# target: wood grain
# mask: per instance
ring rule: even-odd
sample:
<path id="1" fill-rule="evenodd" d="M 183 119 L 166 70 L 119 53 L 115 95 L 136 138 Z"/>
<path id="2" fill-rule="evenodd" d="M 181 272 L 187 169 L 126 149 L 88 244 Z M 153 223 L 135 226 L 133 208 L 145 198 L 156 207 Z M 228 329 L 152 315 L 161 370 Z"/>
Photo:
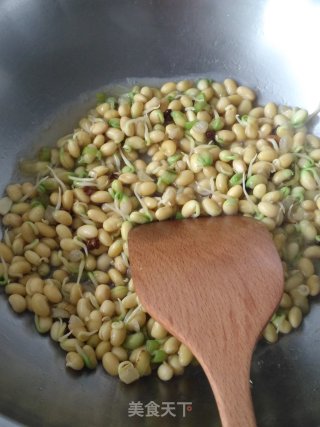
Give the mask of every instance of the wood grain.
<path id="1" fill-rule="evenodd" d="M 252 353 L 257 340 L 262 330 L 280 301 L 283 289 L 283 274 L 281 262 L 270 235 L 265 226 L 252 219 L 241 217 L 219 217 L 155 223 L 135 228 L 129 235 L 129 249 L 133 281 L 141 302 L 151 315 L 163 325 L 166 329 L 189 347 L 202 366 L 212 387 L 224 427 L 252 427 L 256 426 L 249 385 L 249 376 Z"/>

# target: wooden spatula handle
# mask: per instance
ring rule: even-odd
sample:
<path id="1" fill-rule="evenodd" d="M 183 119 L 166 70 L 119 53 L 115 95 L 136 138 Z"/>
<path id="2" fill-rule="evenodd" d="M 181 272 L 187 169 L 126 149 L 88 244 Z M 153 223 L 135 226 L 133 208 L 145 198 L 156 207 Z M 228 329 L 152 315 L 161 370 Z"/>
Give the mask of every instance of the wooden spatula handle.
<path id="1" fill-rule="evenodd" d="M 232 367 L 230 364 L 225 364 L 223 359 L 220 367 L 222 370 L 218 373 L 215 359 L 215 367 L 212 365 L 204 364 L 203 366 L 213 391 L 220 415 L 221 421 L 223 427 L 256 427 L 256 422 L 252 402 L 249 379 L 250 362 L 246 363 L 239 354 L 239 362 L 234 363 Z"/>

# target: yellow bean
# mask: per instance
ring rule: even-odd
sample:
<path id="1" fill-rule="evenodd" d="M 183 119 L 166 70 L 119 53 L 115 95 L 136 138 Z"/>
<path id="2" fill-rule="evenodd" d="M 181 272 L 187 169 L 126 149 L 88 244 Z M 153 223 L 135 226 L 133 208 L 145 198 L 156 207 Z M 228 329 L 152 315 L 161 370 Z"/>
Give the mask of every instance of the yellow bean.
<path id="1" fill-rule="evenodd" d="M 25 287 L 27 295 L 29 295 L 31 296 L 36 293 L 43 293 L 44 283 L 44 282 L 41 278 L 37 277 L 31 277 L 26 283 Z"/>
<path id="2" fill-rule="evenodd" d="M 223 84 L 217 82 L 213 82 L 215 83 L 212 83 L 212 87 L 217 96 L 220 97 L 227 96 L 228 94 L 226 88 Z"/>
<path id="3" fill-rule="evenodd" d="M 51 311 L 47 299 L 45 295 L 38 293 L 34 293 L 36 294 L 33 294 L 31 299 L 32 309 L 36 315 L 43 317 L 49 317 Z"/>
<path id="4" fill-rule="evenodd" d="M 0 243 L 0 255 L 4 260 L 5 262 L 9 263 L 11 262 L 14 255 L 10 247 L 8 247 L 5 243 L 1 242 Z"/>
<path id="5" fill-rule="evenodd" d="M 18 227 L 22 224 L 22 220 L 21 216 L 14 213 L 7 213 L 2 219 L 2 225 L 4 225 L 6 227 L 14 228 Z"/>
<path id="6" fill-rule="evenodd" d="M 182 375 L 184 372 L 184 368 L 181 364 L 179 360 L 179 356 L 176 354 L 172 355 L 171 354 L 168 358 L 168 362 L 169 366 L 173 369 L 174 373 L 174 375 Z"/>
<path id="7" fill-rule="evenodd" d="M 223 209 L 224 214 L 229 215 L 233 215 L 237 214 L 239 207 L 239 203 L 237 199 L 231 197 L 224 201 L 224 202 L 222 206 L 222 211 Z"/>
<path id="8" fill-rule="evenodd" d="M 163 206 L 165 207 L 161 207 L 156 210 L 155 215 L 156 219 L 160 221 L 166 220 L 173 216 L 174 212 L 173 208 L 170 206 Z"/>
<path id="9" fill-rule="evenodd" d="M 315 296 L 319 294 L 320 292 L 320 279 L 318 275 L 311 275 L 307 280 L 307 285 L 309 289 L 309 292 L 311 296 Z M 6 288 L 9 286 L 8 284 Z"/>
<path id="10" fill-rule="evenodd" d="M 119 375 L 118 374 L 119 361 L 118 359 L 114 354 L 110 352 L 107 352 L 103 354 L 102 359 L 102 364 L 107 373 L 113 376 Z"/>
<path id="11" fill-rule="evenodd" d="M 97 360 L 102 360 L 104 354 L 108 352 L 110 352 L 111 348 L 111 344 L 110 343 L 105 341 L 101 341 L 97 346 L 95 349 L 95 353 L 96 353 Z"/>
<path id="12" fill-rule="evenodd" d="M 249 165 L 250 163 L 256 155 L 256 148 L 252 146 L 247 146 L 244 151 L 243 154 L 243 161 L 247 164 Z"/>
<path id="13" fill-rule="evenodd" d="M 79 299 L 77 303 L 77 311 L 78 315 L 82 320 L 86 320 L 89 316 L 91 312 L 93 309 L 93 307 L 90 302 L 87 298 L 82 297 L 82 298 Z"/>
<path id="14" fill-rule="evenodd" d="M 138 303 L 138 299 L 136 293 L 134 292 L 130 294 L 129 294 L 122 300 L 122 304 L 125 309 L 130 309 L 136 307 Z"/>
<path id="15" fill-rule="evenodd" d="M 90 132 L 94 135 L 102 134 L 106 132 L 108 128 L 108 126 L 105 122 L 101 121 L 102 122 L 97 122 L 92 125 L 90 129 Z"/>
<path id="16" fill-rule="evenodd" d="M 51 254 L 51 249 L 45 244 L 41 242 L 34 247 L 34 250 L 38 255 L 49 259 Z"/>
<path id="17" fill-rule="evenodd" d="M 96 238 L 98 235 L 98 231 L 95 225 L 83 225 L 77 229 L 77 235 L 79 238 L 84 240 Z"/>
<path id="18" fill-rule="evenodd" d="M 58 248 L 58 244 L 55 239 L 49 238 L 43 238 L 42 237 L 41 242 L 46 245 L 52 250 Z"/>
<path id="19" fill-rule="evenodd" d="M 102 223 L 108 218 L 106 214 L 100 209 L 94 208 L 96 209 L 89 209 L 87 212 L 88 217 L 93 221 L 98 223 Z"/>
<path id="20" fill-rule="evenodd" d="M 158 367 L 158 368 L 157 372 L 158 376 L 161 380 L 166 381 L 170 380 L 173 376 L 174 372 L 172 368 L 168 363 L 164 362 Z"/>
<path id="21" fill-rule="evenodd" d="M 16 294 L 23 296 L 26 296 L 26 289 L 24 285 L 19 283 L 15 283 L 13 282 L 8 284 L 7 284 L 5 288 L 5 292 L 7 295 L 11 295 Z"/>
<path id="22" fill-rule="evenodd" d="M 107 137 L 111 140 L 113 141 L 117 144 L 119 144 L 123 141 L 125 137 L 125 133 L 121 130 L 116 128 L 109 128 L 106 133 Z"/>
<path id="23" fill-rule="evenodd" d="M 297 265 L 303 276 L 307 278 L 311 277 L 314 273 L 315 271 L 314 266 L 312 262 L 309 258 L 303 257 L 301 258 L 300 258 Z"/>
<path id="24" fill-rule="evenodd" d="M 199 202 L 198 202 L 195 200 L 188 200 L 183 206 L 181 212 L 184 218 L 195 217 L 199 216 L 200 214 L 200 207 Z"/>
<path id="25" fill-rule="evenodd" d="M 74 338 L 70 338 L 72 339 L 66 339 L 60 342 L 60 346 L 63 350 L 68 352 L 72 351 L 76 351 L 76 349 L 79 345 L 80 347 L 80 342 L 76 339 Z M 83 345 L 82 343 L 81 345 Z"/>
<path id="26" fill-rule="evenodd" d="M 267 189 L 266 185 L 262 183 L 257 185 L 256 185 L 253 190 L 253 195 L 259 199 L 262 199 L 262 201 L 264 196 L 265 196 Z"/>
<path id="27" fill-rule="evenodd" d="M 72 239 L 72 233 L 70 229 L 70 228 L 65 225 L 61 224 L 60 224 L 56 226 L 56 232 L 59 238 L 62 239 Z"/>
<path id="28" fill-rule="evenodd" d="M 103 156 L 106 157 L 112 156 L 117 150 L 118 149 L 118 145 L 113 141 L 109 141 L 105 143 L 100 147 L 100 151 Z"/>
<path id="29" fill-rule="evenodd" d="M 154 130 L 149 133 L 150 142 L 151 141 L 153 143 L 158 143 L 162 142 L 165 138 L 165 133 L 163 131 L 159 130 Z"/>
<path id="30" fill-rule="evenodd" d="M 290 323 L 293 328 L 298 328 L 300 325 L 302 321 L 302 312 L 300 308 L 298 307 L 292 307 L 289 312 L 288 314 L 288 318 Z"/>
<path id="31" fill-rule="evenodd" d="M 28 274 L 31 270 L 31 266 L 29 262 L 20 260 L 22 261 L 20 261 L 14 262 L 14 263 L 10 265 L 8 269 L 8 273 L 10 277 L 21 277 L 26 274 Z"/>
<path id="32" fill-rule="evenodd" d="M 76 242 L 76 241 L 70 238 L 62 238 L 60 242 L 60 246 L 62 250 L 69 252 L 73 250 L 75 250 L 79 249 L 79 245 Z M 53 251 L 51 255 L 54 253 Z"/>
<path id="33" fill-rule="evenodd" d="M 305 240 L 311 242 L 315 240 L 318 233 L 316 227 L 310 222 L 306 220 L 304 220 L 300 222 L 300 229 L 301 233 Z"/>
<path id="34" fill-rule="evenodd" d="M 216 187 L 218 191 L 224 194 L 226 194 L 228 191 L 228 178 L 225 174 L 221 173 L 219 173 L 216 178 Z"/>
<path id="35" fill-rule="evenodd" d="M 85 203 L 89 203 L 90 199 L 88 195 L 84 192 L 82 188 L 76 188 L 73 190 L 74 196 L 79 202 Z"/>
<path id="36" fill-rule="evenodd" d="M 259 162 L 254 163 L 252 167 L 252 174 L 260 174 L 264 175 L 268 178 L 269 178 L 272 168 L 272 164 L 269 162 L 261 161 L 257 161 Z"/>
<path id="37" fill-rule="evenodd" d="M 245 162 L 244 161 L 240 159 L 235 159 L 232 164 L 233 170 L 237 173 L 242 173 L 246 171 L 247 170 L 247 166 Z"/>
<path id="38" fill-rule="evenodd" d="M 30 197 L 30 198 L 35 196 L 36 192 L 35 186 L 31 183 L 30 182 L 26 182 L 22 184 L 21 188 L 24 196 L 26 196 Z"/>
<path id="39" fill-rule="evenodd" d="M 166 337 L 167 336 L 167 332 L 163 326 L 159 323 L 158 322 L 154 322 L 154 323 L 151 330 L 151 336 L 156 339 L 162 339 Z"/>
<path id="40" fill-rule="evenodd" d="M 284 293 L 281 299 L 280 303 L 280 307 L 285 308 L 291 308 L 293 303 L 292 304 L 292 300 L 289 294 L 285 293 Z"/>
<path id="41" fill-rule="evenodd" d="M 50 271 L 50 265 L 44 262 L 40 262 L 42 263 L 37 267 L 37 273 L 42 277 L 44 277 L 48 275 Z"/>
<path id="42" fill-rule="evenodd" d="M 128 360 L 128 354 L 126 350 L 122 347 L 116 346 L 114 346 L 111 351 L 117 358 L 120 362 L 127 360 Z"/>
<path id="43" fill-rule="evenodd" d="M 277 342 L 278 338 L 278 335 L 276 329 L 272 323 L 269 323 L 266 327 L 263 333 L 264 338 L 270 343 L 274 343 Z"/>
<path id="44" fill-rule="evenodd" d="M 108 271 L 109 276 L 111 281 L 117 286 L 120 286 L 124 284 L 124 281 L 122 276 L 120 272 L 114 268 L 110 268 Z"/>
<path id="45" fill-rule="evenodd" d="M 111 332 L 111 324 L 112 324 L 111 320 L 107 320 L 109 321 L 104 321 L 104 322 L 101 326 L 98 333 L 99 337 L 102 341 L 108 341 L 110 340 Z"/>
<path id="46" fill-rule="evenodd" d="M 243 193 L 243 190 L 241 185 L 235 185 L 228 190 L 227 195 L 228 196 L 232 198 L 240 199 Z"/>
<path id="47" fill-rule="evenodd" d="M 53 215 L 52 215 L 56 222 L 57 222 L 66 226 L 70 226 L 72 223 L 72 217 L 67 211 L 61 210 L 57 210 L 53 212 Z"/>
<path id="48" fill-rule="evenodd" d="M 84 359 L 86 367 L 90 369 L 95 369 L 97 365 L 97 361 L 95 351 L 91 346 L 87 345 L 85 345 L 82 350 L 87 358 Z"/>
<path id="49" fill-rule="evenodd" d="M 264 108 L 264 113 L 265 117 L 273 119 L 276 116 L 277 112 L 277 108 L 276 104 L 270 102 L 266 104 Z"/>
<path id="50" fill-rule="evenodd" d="M 105 272 L 106 271 L 107 271 L 110 265 L 111 261 L 111 259 L 107 254 L 103 253 L 97 258 L 96 263 L 98 269 Z"/>
<path id="51" fill-rule="evenodd" d="M 236 123 L 232 125 L 232 130 L 235 135 L 236 139 L 236 141 L 241 141 L 245 140 L 246 136 L 245 135 L 245 131 L 244 127 L 240 124 L 238 123 Z"/>
<path id="52" fill-rule="evenodd" d="M 51 317 L 41 317 L 37 315 L 35 315 L 34 318 L 35 324 L 37 331 L 41 334 L 45 334 L 50 331 L 51 327 L 53 322 Z"/>
<path id="53" fill-rule="evenodd" d="M 94 349 L 95 350 L 98 345 L 101 341 L 98 335 L 99 334 L 94 334 L 90 336 L 87 341 L 87 345 L 88 345 Z M 93 332 L 92 330 L 89 331 Z"/>
<path id="54" fill-rule="evenodd" d="M 298 286 L 302 284 L 304 280 L 304 277 L 300 271 L 298 271 L 294 273 L 285 281 L 285 289 L 286 291 L 290 291 L 294 289 Z"/>
<path id="55" fill-rule="evenodd" d="M 232 166 L 225 162 L 219 160 L 215 162 L 215 167 L 218 173 L 222 173 L 230 177 L 234 174 L 234 172 Z"/>
<path id="56" fill-rule="evenodd" d="M 316 190 L 317 188 L 317 184 L 311 172 L 307 170 L 303 170 L 300 174 L 300 184 L 307 190 Z"/>
<path id="57" fill-rule="evenodd" d="M 309 258 L 320 258 L 320 247 L 318 246 L 313 245 L 306 248 L 303 253 L 304 257 Z"/>
<path id="58" fill-rule="evenodd" d="M 228 144 L 234 141 L 236 137 L 236 135 L 233 131 L 227 130 L 221 130 L 216 133 L 216 141 L 219 143 L 224 144 Z"/>
<path id="59" fill-rule="evenodd" d="M 118 217 L 112 216 L 114 217 L 109 217 L 108 219 L 104 221 L 103 225 L 103 229 L 108 232 L 111 233 L 112 233 L 120 229 L 122 223 L 122 219 L 119 217 Z"/>
<path id="60" fill-rule="evenodd" d="M 278 329 L 280 333 L 287 334 L 291 332 L 292 328 L 292 327 L 289 321 L 285 319 L 284 319 L 279 326 Z"/>
<path id="61" fill-rule="evenodd" d="M 281 201 L 282 197 L 282 195 L 280 191 L 276 190 L 275 191 L 271 191 L 262 196 L 262 202 L 275 203 Z"/>
<path id="62" fill-rule="evenodd" d="M 95 257 L 91 254 L 90 254 L 86 257 L 85 262 L 85 268 L 87 271 L 91 271 L 95 270 L 97 266 L 97 262 Z"/>
<path id="63" fill-rule="evenodd" d="M 124 324 L 121 320 L 117 322 L 113 322 L 111 325 L 111 329 L 110 342 L 112 346 L 121 346 L 121 345 L 124 341 L 126 337 L 126 329 Z"/>
<path id="64" fill-rule="evenodd" d="M 17 294 L 14 294 L 9 296 L 8 300 L 11 307 L 16 313 L 20 313 L 24 312 L 27 308 L 27 304 L 25 298 L 21 295 Z"/>
<path id="65" fill-rule="evenodd" d="M 30 250 L 26 250 L 24 254 L 25 258 L 29 263 L 33 265 L 38 266 L 41 264 L 41 259 L 39 255 L 35 252 Z"/>
<path id="66" fill-rule="evenodd" d="M 112 243 L 112 238 L 109 233 L 108 233 L 103 229 L 99 229 L 98 232 L 98 238 L 101 244 L 107 247 L 109 247 Z"/>
<path id="67" fill-rule="evenodd" d="M 84 362 L 82 358 L 77 352 L 71 351 L 67 353 L 66 358 L 66 367 L 68 367 L 74 370 L 80 371 L 81 370 L 84 368 Z"/>
<path id="68" fill-rule="evenodd" d="M 228 95 L 235 95 L 233 94 L 237 93 L 237 85 L 235 81 L 231 79 L 227 78 L 229 79 L 225 79 L 223 83 L 224 83 L 225 88 Z"/>
<path id="69" fill-rule="evenodd" d="M 104 317 L 105 316 L 110 317 L 110 318 L 114 315 L 115 311 L 115 306 L 114 302 L 109 300 L 104 300 L 101 305 L 100 310 Z"/>
<path id="70" fill-rule="evenodd" d="M 270 148 L 268 148 L 261 151 L 260 151 L 257 157 L 260 161 L 272 162 L 274 160 L 278 157 L 278 153 L 274 150 Z"/>
<path id="71" fill-rule="evenodd" d="M 193 172 L 189 170 L 184 170 L 186 171 L 182 171 L 176 179 L 175 181 L 175 185 L 179 187 L 183 187 L 187 186 L 193 182 L 194 180 L 194 174 Z"/>
<path id="72" fill-rule="evenodd" d="M 254 214 L 255 212 L 255 207 L 254 203 L 249 201 L 250 200 L 240 200 L 239 203 L 239 211 L 244 214 Z"/>
<path id="73" fill-rule="evenodd" d="M 138 193 L 142 196 L 150 196 L 154 194 L 157 190 L 157 186 L 154 182 L 146 181 L 147 182 L 143 182 L 137 185 L 137 189 Z"/>
<path id="74" fill-rule="evenodd" d="M 191 362 L 193 358 L 193 356 L 191 352 L 188 347 L 183 344 L 181 344 L 178 351 L 179 361 L 181 365 L 181 366 L 185 367 L 189 365 Z"/>
<path id="75" fill-rule="evenodd" d="M 309 289 L 306 285 L 301 285 L 295 289 L 293 289 L 290 293 L 291 296 L 293 301 L 293 305 L 299 307 L 301 310 L 303 314 L 307 314 L 309 310 L 309 306 L 308 295 Z"/>
<path id="76" fill-rule="evenodd" d="M 248 99 L 243 99 L 240 103 L 238 107 L 238 113 L 240 116 L 249 114 L 249 113 L 252 109 L 252 101 L 251 101 Z"/>
<path id="77" fill-rule="evenodd" d="M 18 202 L 23 196 L 22 190 L 20 185 L 18 184 L 11 184 L 6 187 L 6 192 L 9 198 L 14 202 Z"/>
<path id="78" fill-rule="evenodd" d="M 35 225 L 29 222 L 24 222 L 21 227 L 21 235 L 25 242 L 30 243 L 34 241 L 38 232 L 38 228 L 34 226 Z"/>
<path id="79" fill-rule="evenodd" d="M 101 190 L 97 191 L 90 196 L 91 201 L 96 204 L 110 203 L 112 201 L 112 197 L 111 196 L 107 191 L 106 191 Z"/>
<path id="80" fill-rule="evenodd" d="M 45 237 L 52 238 L 56 236 L 56 232 L 54 228 L 51 226 L 42 222 L 36 222 L 35 224 L 39 232 L 39 234 Z"/>
<path id="81" fill-rule="evenodd" d="M 222 96 L 217 102 L 216 106 L 216 110 L 220 113 L 222 114 L 226 112 L 228 108 L 229 105 L 230 107 L 230 102 L 231 104 L 229 97 L 225 96 Z"/>
<path id="82" fill-rule="evenodd" d="M 113 118 L 118 118 L 119 116 L 119 115 L 118 111 L 114 109 L 109 109 L 111 110 L 107 110 L 104 114 L 103 117 L 107 120 L 109 120 Z"/>
<path id="83" fill-rule="evenodd" d="M 73 284 L 71 288 L 69 297 L 70 301 L 71 304 L 76 305 L 78 304 L 78 302 L 83 295 L 82 292 L 82 288 L 80 284 L 74 283 Z"/>
<path id="84" fill-rule="evenodd" d="M 248 139 L 254 139 L 258 138 L 258 129 L 259 131 L 257 124 L 253 123 L 248 123 L 246 127 L 245 128 L 245 134 Z"/>
<path id="85" fill-rule="evenodd" d="M 34 207 L 29 211 L 28 216 L 29 220 L 33 222 L 41 221 L 44 217 L 45 210 L 43 206 L 42 205 L 38 205 Z"/>
<path id="86" fill-rule="evenodd" d="M 237 90 L 237 94 L 238 94 L 243 98 L 252 101 L 254 101 L 256 97 L 256 95 L 253 90 L 248 87 L 244 86 L 238 86 Z"/>
<path id="87" fill-rule="evenodd" d="M 57 286 L 55 285 L 53 281 L 46 283 L 43 289 L 43 292 L 46 297 L 47 297 L 48 301 L 55 304 L 61 302 L 63 298 L 61 293 Z"/>
<path id="88" fill-rule="evenodd" d="M 258 204 L 258 208 L 262 214 L 268 217 L 273 218 L 277 217 L 277 216 L 279 212 L 279 206 L 268 202 L 263 201 Z"/>
<path id="89" fill-rule="evenodd" d="M 135 366 L 138 371 L 140 376 L 150 375 L 151 373 L 150 360 L 150 354 L 146 351 L 142 349 L 139 349 L 135 362 Z"/>
<path id="90" fill-rule="evenodd" d="M 163 346 L 163 350 L 168 354 L 173 354 L 177 353 L 179 349 L 180 343 L 175 337 L 171 337 L 167 339 Z"/>

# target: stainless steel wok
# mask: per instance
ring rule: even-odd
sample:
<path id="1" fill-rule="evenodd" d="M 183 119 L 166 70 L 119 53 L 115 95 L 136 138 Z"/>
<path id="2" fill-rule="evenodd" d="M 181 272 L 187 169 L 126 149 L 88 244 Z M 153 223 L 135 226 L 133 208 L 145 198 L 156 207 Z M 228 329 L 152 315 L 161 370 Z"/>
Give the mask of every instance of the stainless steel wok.
<path id="1" fill-rule="evenodd" d="M 81 112 L 85 111 L 85 97 L 77 107 L 64 107 L 78 101 L 83 93 L 93 92 L 102 86 L 129 77 L 168 77 L 193 73 L 210 75 L 216 79 L 229 76 L 256 88 L 262 99 L 302 106 L 311 109 L 318 105 L 320 90 L 320 65 L 318 43 L 320 39 L 320 2 L 316 0 L 174 0 L 118 0 L 114 1 L 64 0 L 0 0 L 0 157 L 1 191 L 13 176 L 17 156 L 30 151 L 34 143 L 48 142 L 74 126 Z M 183 377 L 164 383 L 151 376 L 127 387 L 98 368 L 96 372 L 73 373 L 64 369 L 64 353 L 47 338 L 40 337 L 35 331 L 31 317 L 13 315 L 4 296 L 0 299 L 0 426 L 17 425 L 54 427 L 193 426 L 219 426 L 219 420 L 211 391 L 200 367 L 190 367 Z M 253 358 L 251 379 L 255 410 L 259 427 L 320 427 L 320 309 L 319 300 L 312 303 L 312 311 L 298 331 L 284 338 L 276 345 L 259 344 Z M 181 412 L 175 417 L 128 417 L 128 408 L 131 401 L 151 402 L 192 402 L 192 410 L 182 417 Z M 58 126 L 51 119 L 64 109 L 62 125 Z"/>

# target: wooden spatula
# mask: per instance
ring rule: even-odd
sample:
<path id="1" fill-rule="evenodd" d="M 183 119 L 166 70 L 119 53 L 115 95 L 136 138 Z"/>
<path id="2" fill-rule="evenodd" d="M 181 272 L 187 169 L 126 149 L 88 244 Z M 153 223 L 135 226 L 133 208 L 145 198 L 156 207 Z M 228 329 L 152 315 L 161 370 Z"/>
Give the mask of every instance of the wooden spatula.
<path id="1" fill-rule="evenodd" d="M 172 334 L 188 346 L 203 367 L 214 393 L 223 427 L 256 427 L 249 383 L 250 364 L 253 350 L 260 333 L 280 301 L 283 288 L 283 272 L 281 262 L 269 232 L 264 225 L 251 218 L 236 217 L 203 218 L 155 223 L 135 228 L 129 233 L 129 249 L 133 281 L 141 302 L 148 312 Z"/>

